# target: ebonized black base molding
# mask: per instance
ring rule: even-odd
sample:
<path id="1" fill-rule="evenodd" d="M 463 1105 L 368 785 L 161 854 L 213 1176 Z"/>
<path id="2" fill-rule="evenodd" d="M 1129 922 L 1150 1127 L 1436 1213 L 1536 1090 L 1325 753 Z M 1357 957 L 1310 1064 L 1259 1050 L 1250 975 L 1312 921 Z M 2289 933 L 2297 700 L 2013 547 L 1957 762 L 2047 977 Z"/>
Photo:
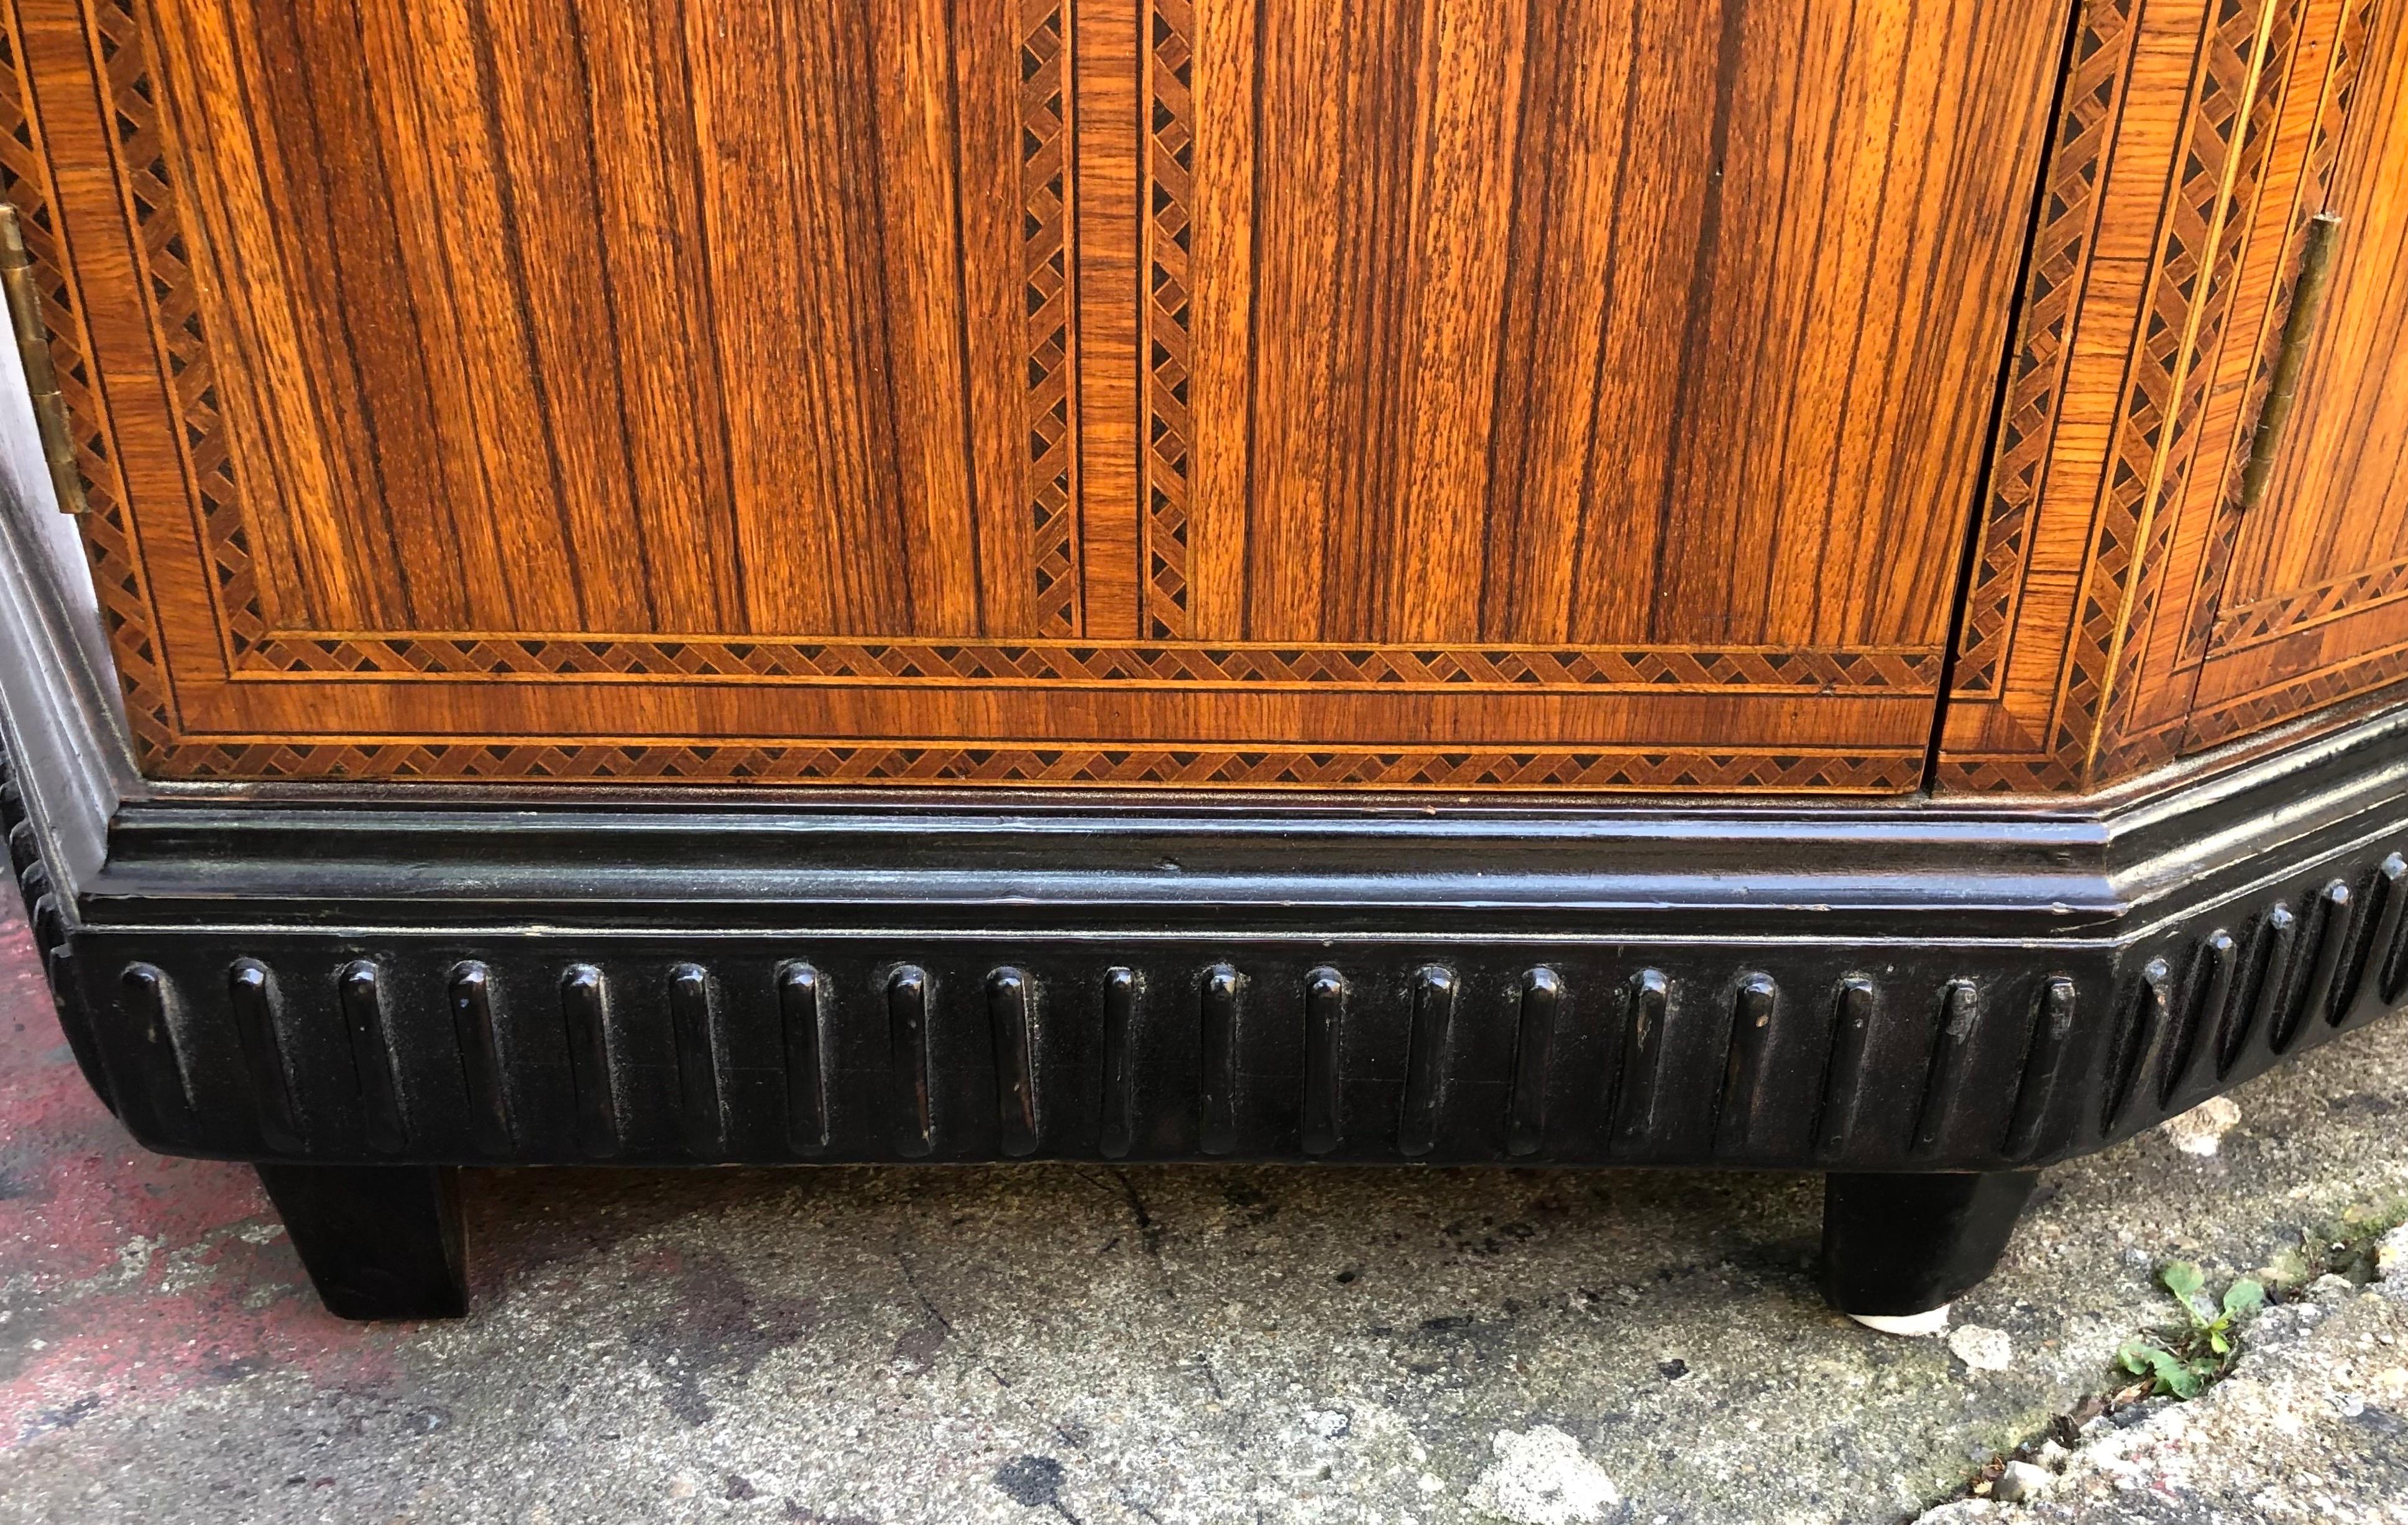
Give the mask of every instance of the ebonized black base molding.
<path id="1" fill-rule="evenodd" d="M 49 579 L 16 524 L 0 540 L 0 670 L 8 845 L 68 1036 L 92 1083 L 143 1144 L 167 1152 L 256 1161 L 334 1311 L 366 1317 L 458 1311 L 458 1231 L 440 1167 L 519 1162 L 668 1164 L 1073 1157 L 1768 1167 L 1831 1172 L 1826 1289 L 1849 1312 L 1900 1314 L 1961 1292 L 1994 1263 L 2032 1168 L 2121 1139 L 2408 999 L 2408 709 L 2200 763 L 2087 801 L 1766 806 L 968 795 L 947 798 L 381 787 L 192 788 L 142 782 Z"/>

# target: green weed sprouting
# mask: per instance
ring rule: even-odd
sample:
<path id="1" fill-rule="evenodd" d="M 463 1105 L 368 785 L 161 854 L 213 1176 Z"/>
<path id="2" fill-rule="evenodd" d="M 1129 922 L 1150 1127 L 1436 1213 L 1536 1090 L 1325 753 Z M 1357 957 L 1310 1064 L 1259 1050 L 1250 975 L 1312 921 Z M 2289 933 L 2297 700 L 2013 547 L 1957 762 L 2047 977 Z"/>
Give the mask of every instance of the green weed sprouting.
<path id="1" fill-rule="evenodd" d="M 2239 1350 L 2238 1326 L 2263 1307 L 2267 1297 L 2259 1281 L 2244 1277 L 2231 1281 L 2219 1301 L 2206 1297 L 2204 1276 L 2196 1264 L 2177 1261 L 2166 1266 L 2159 1276 L 2184 1312 L 2187 1327 L 2128 1340 L 2118 1351 L 2120 1364 L 2130 1374 L 2152 1378 L 2152 1394 L 2192 1399 L 2229 1369 Z"/>

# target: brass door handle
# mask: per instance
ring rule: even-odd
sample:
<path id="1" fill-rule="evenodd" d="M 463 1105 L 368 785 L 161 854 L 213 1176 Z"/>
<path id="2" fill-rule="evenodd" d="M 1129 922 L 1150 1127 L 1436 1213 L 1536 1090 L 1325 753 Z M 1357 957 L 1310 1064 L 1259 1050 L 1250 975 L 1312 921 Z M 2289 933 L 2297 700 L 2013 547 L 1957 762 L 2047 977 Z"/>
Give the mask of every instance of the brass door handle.
<path id="1" fill-rule="evenodd" d="M 2329 290 L 2332 250 L 2341 220 L 2337 213 L 2322 212 L 2310 220 L 2270 388 L 2250 439 L 2250 452 L 2242 477 L 2238 508 L 2249 511 L 2260 501 L 2271 480 L 2280 437 L 2294 405 L 2300 373 Z"/>

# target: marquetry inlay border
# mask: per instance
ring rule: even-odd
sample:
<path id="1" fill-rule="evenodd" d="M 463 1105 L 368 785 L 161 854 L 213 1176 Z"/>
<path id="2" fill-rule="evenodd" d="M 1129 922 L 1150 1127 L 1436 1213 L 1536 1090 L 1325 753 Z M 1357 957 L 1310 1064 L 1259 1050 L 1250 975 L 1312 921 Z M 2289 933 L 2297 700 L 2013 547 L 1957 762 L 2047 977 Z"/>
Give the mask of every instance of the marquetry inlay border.
<path id="1" fill-rule="evenodd" d="M 1144 88 L 1142 257 L 1145 274 L 1140 325 L 1144 405 L 1143 605 L 1146 634 L 1156 640 L 1175 640 L 1188 635 L 1188 527 L 1191 430 L 1188 405 L 1190 376 L 1191 207 L 1195 116 L 1192 85 L 1191 16 L 1185 0 L 1147 0 L 1143 65 Z"/>
<path id="2" fill-rule="evenodd" d="M 1147 530 L 1149 643 L 1127 644 L 764 637 L 731 639 L 632 634 L 339 632 L 277 628 L 264 611 L 190 262 L 147 67 L 149 38 L 134 31 L 134 0 L 104 0 L 96 15 L 122 141 L 129 213 L 140 230 L 166 370 L 176 379 L 191 475 L 201 486 L 223 632 L 236 670 L 242 675 L 637 677 L 664 681 L 740 679 L 817 683 L 927 682 L 1163 686 L 1283 684 L 1442 691 L 1483 688 L 1653 691 L 1759 689 L 1776 692 L 1930 691 L 1941 669 L 1938 648 L 1413 648 L 1374 645 L 1249 645 L 1185 642 L 1187 178 L 1193 152 L 1185 7 L 1163 0 L 1149 35 L 1145 344 L 1149 352 Z M 1035 521 L 1040 529 L 1039 591 L 1045 621 L 1067 629 L 1076 619 L 1076 576 L 1045 577 L 1075 553 L 1075 469 L 1067 372 L 1070 347 L 1064 85 L 1068 63 L 1062 6 L 1039 6 L 1022 45 L 1023 178 Z"/>
<path id="3" fill-rule="evenodd" d="M 208 563 L 208 590 L 228 677 L 235 683 L 505 677 L 520 681 L 1206 688 L 1455 692 L 1545 691 L 1912 697 L 1936 691 L 1942 660 L 1938 648 L 1435 648 L 1212 644 L 1186 640 L 1186 203 L 1193 149 L 1187 7 L 1152 0 L 1145 12 L 1142 149 L 1145 447 L 1141 597 L 1150 641 L 1118 646 L 1081 642 L 1075 219 L 1072 4 L 1034 0 L 1018 11 L 1028 485 L 1039 639 L 1025 644 L 314 631 L 282 628 L 266 604 L 245 512 L 233 427 L 219 389 L 155 78 L 157 47 L 142 0 L 79 0 L 93 79 L 106 104 L 126 229 L 141 268 L 136 285 L 179 425 L 173 433 Z M 671 740 L 456 742 L 344 736 L 305 742 L 190 734 L 179 716 L 101 389 L 91 385 L 92 340 L 52 211 L 57 197 L 23 51 L 21 0 L 0 0 L 7 68 L 0 70 L 0 183 L 22 214 L 52 313 L 54 360 L 75 420 L 89 498 L 86 540 L 145 765 L 175 777 L 247 779 L 336 777 L 657 779 L 1323 789 L 1896 792 L 1914 787 L 1923 760 L 1912 748 L 1513 746 L 1440 748 L 1136 744 L 1121 747 L 801 738 L 732 746 Z"/>
<path id="4" fill-rule="evenodd" d="M 1608 691 L 1636 692 L 1713 692 L 1734 689 L 1792 694 L 1931 691 L 1940 674 L 1941 653 L 1930 648 L 1423 648 L 1336 646 L 1102 647 L 1072 643 L 1002 645 L 938 641 L 882 642 L 781 641 L 729 638 L 462 637 L 444 635 L 314 637 L 305 633 L 274 637 L 255 648 L 258 668 L 310 676 L 444 676 L 470 673 L 576 681 L 616 678 L 732 680 L 1064 687 L 1239 687 L 1396 691 Z"/>
<path id="5" fill-rule="evenodd" d="M 499 739 L 449 744 L 365 738 L 303 746 L 273 739 L 183 742 L 161 756 L 179 777 L 233 779 L 301 778 L 687 781 L 705 777 L 733 782 L 1073 788 L 1155 787 L 1304 791 L 1371 788 L 1419 791 L 1708 791 L 1721 793 L 1894 793 L 1914 788 L 1923 773 L 1923 752 L 1892 748 L 1805 749 L 1481 748 L 1428 748 L 1031 746 L 940 743 L 859 743 L 802 740 L 762 746 L 732 744 L 565 744 L 550 740 Z"/>
<path id="6" fill-rule="evenodd" d="M 2137 0 L 2086 0 L 2076 36 L 2035 226 L 2014 361 L 2011 365 L 1962 631 L 1954 693 L 1962 700 L 1999 696 L 2025 590 L 2032 524 L 2047 484 L 2072 338 L 2102 207 L 2100 181 L 2114 144 L 2130 66 Z"/>
<path id="7" fill-rule="evenodd" d="M 131 727 L 138 745 L 150 751 L 165 747 L 179 727 L 155 636 L 158 620 L 127 506 L 129 497 L 114 452 L 110 415 L 89 358 L 93 351 L 74 258 L 56 211 L 58 198 L 47 143 L 34 102 L 21 18 L 14 0 L 0 5 L 0 48 L 6 48 L 6 68 L 0 68 L 0 192 L 16 208 L 40 285 L 50 327 L 52 363 L 73 423 L 78 464 L 88 506 L 82 529 L 97 600 L 109 631 Z"/>
<path id="8" fill-rule="evenodd" d="M 2220 579 L 2233 548 L 2247 426 L 2265 392 L 2299 240 L 2331 172 L 2379 0 L 2084 0 L 2040 206 L 1939 758 L 1940 787 L 1969 791 L 2050 792 L 2090 787 L 2357 693 L 2398 672 L 2398 661 L 2375 652 L 2215 706 L 2194 724 L 2187 697 L 2201 663 L 2225 650 L 2309 627 L 2408 592 L 2408 570 L 2381 569 L 2219 614 Z M 2105 226 L 2130 227 L 2153 207 L 2157 231 L 2145 259 L 2099 253 Z M 2220 373 L 2247 377 L 2236 421 L 2215 401 Z M 2301 110 L 2313 113 L 2304 150 L 2279 142 Z M 2260 206 L 2289 208 L 2267 236 L 2251 236 Z M 2093 357 L 2123 356 L 2112 377 Z"/>
<path id="9" fill-rule="evenodd" d="M 1038 0 L 1025 6 L 1020 53 L 1021 192 L 1026 326 L 1027 419 L 1030 440 L 1028 473 L 1037 627 L 1046 636 L 1075 636 L 1082 633 L 1075 387 L 1075 292 L 1069 231 L 1075 218 L 1069 0 Z"/>
<path id="10" fill-rule="evenodd" d="M 2137 430 L 2129 414 L 2113 479 L 2120 487 L 2145 459 L 2151 474 L 2145 490 L 2129 497 L 2137 550 L 2125 582 L 2129 588 L 2105 659 L 2114 663 L 2110 686 L 2093 707 L 2085 777 L 2095 778 L 2155 766 L 2178 755 L 2179 734 L 2145 725 L 2138 716 L 2149 634 L 2172 578 L 2172 549 L 2191 467 L 2203 443 L 2200 432 L 2250 239 L 2248 222 L 2268 169 L 2297 38 L 2312 0 L 2279 0 L 2256 16 L 2243 5 L 2220 9 L 2195 91 L 2193 129 L 2160 258 L 2150 325 L 2153 334 L 2178 316 L 2187 326 L 2161 369 L 2174 378 L 2166 395 L 2167 412 L 2157 427 Z"/>
<path id="11" fill-rule="evenodd" d="M 2243 430 L 2258 417 L 2272 383 L 2279 348 L 2274 340 L 2282 315 L 2288 310 L 2293 284 L 2315 205 L 2307 192 L 2328 184 L 2341 150 L 2354 84 L 2358 75 L 2372 21 L 2372 0 L 2358 0 L 2334 38 L 2335 56 L 2322 94 L 2300 185 L 2302 193 L 2295 194 L 2252 369 L 2246 405 L 2239 412 Z M 2243 474 L 2249 459 L 2244 436 L 2235 436 L 2220 490 L 2179 659 L 2184 669 L 2195 668 L 2216 649 L 2255 638 L 2239 633 L 2239 626 L 2256 622 L 2250 609 L 2222 610 L 2217 594 L 2222 575 L 2239 540 L 2243 515 L 2240 501 Z"/>

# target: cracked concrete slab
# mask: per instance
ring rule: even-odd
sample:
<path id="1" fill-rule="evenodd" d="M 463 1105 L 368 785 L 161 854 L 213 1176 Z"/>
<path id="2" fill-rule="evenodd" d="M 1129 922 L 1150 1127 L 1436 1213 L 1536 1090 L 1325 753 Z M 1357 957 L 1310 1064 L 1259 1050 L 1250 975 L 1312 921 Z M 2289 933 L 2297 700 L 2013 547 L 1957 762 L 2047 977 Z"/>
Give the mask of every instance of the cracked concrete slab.
<path id="1" fill-rule="evenodd" d="M 1958 1493 L 1980 1466 L 2105 1385 L 2117 1343 L 2170 1312 L 2153 1272 L 2177 1255 L 2226 1275 L 2265 1263 L 2304 1227 L 2408 1190 L 2399 1124 L 2408 1105 L 2408 1029 L 2380 1024 L 2243 1090 L 2213 1155 L 2159 1133 L 2050 1173 L 2000 1276 L 1956 1308 L 1974 1341 L 1883 1337 L 1824 1310 L 1812 1282 L 1819 1188 L 1793 1175 L 1036 1165 L 894 1170 L 476 1173 L 466 1186 L 475 1309 L 456 1323 L 358 1327 L 326 1318 L 245 1169 L 147 1156 L 82 1090 L 15 925 L 0 933 L 0 1519 L 34 1521 L 1465 1521 L 1532 1498 L 1619 1522 L 1902 1521 Z M 2369 1377 L 2352 1434 L 2396 1465 L 2408 1412 Z M 1506 1453 L 1535 1458 L 1530 1488 L 1479 1487 Z"/>
<path id="2" fill-rule="evenodd" d="M 2383 1279 L 2362 1290 L 2337 1276 L 2319 1279 L 2307 1297 L 2260 1317 L 2230 1375 L 2190 1404 L 2154 1401 L 2130 1413 L 2090 1420 L 2081 1443 L 2050 1467 L 2027 1467 L 2012 1502 L 1963 1499 L 1927 1512 L 1917 1525 L 2210 1525 L 2226 1520 L 2275 1525 L 2408 1525 L 2408 1230 L 2399 1230 Z"/>

